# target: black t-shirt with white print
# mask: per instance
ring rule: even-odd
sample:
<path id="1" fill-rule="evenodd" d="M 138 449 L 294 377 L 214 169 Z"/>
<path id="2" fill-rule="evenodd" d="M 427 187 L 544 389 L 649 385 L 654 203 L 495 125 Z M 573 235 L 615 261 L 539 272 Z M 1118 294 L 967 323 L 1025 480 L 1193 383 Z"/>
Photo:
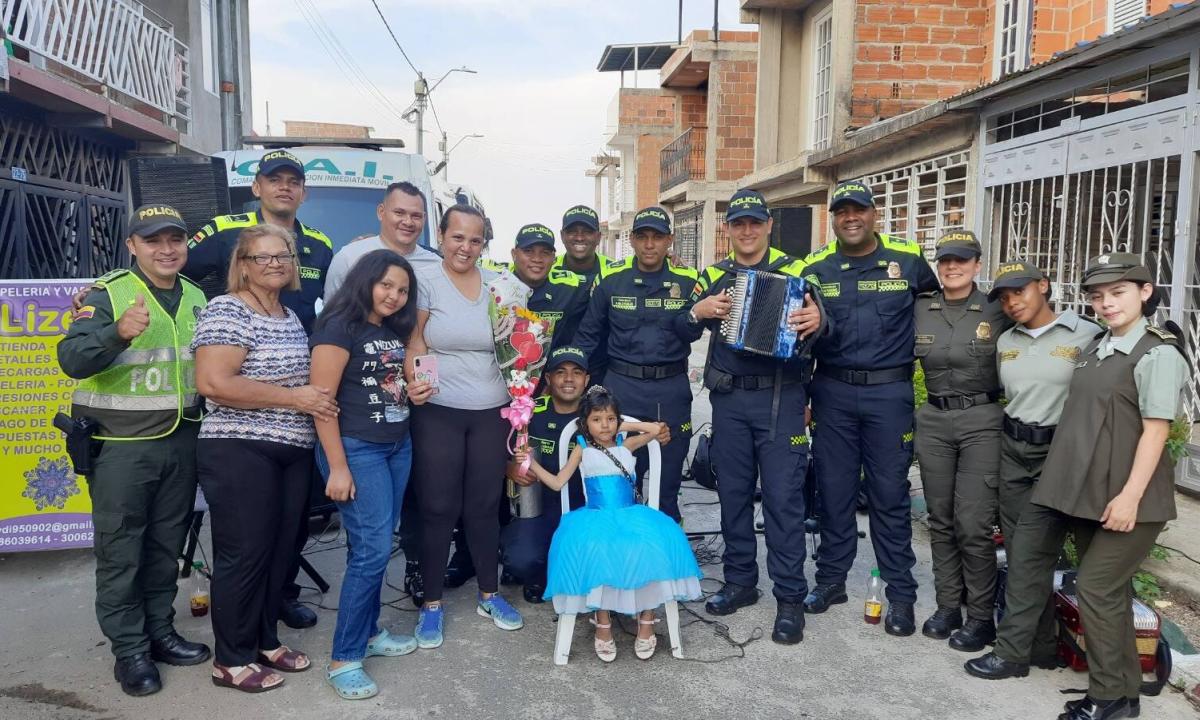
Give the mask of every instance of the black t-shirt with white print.
<path id="1" fill-rule="evenodd" d="M 405 348 L 402 339 L 389 329 L 363 322 L 354 328 L 334 316 L 310 338 L 310 346 L 331 345 L 346 349 L 350 354 L 336 396 L 339 409 L 338 421 L 342 435 L 370 442 L 389 443 L 404 441 L 409 431 L 409 408 L 403 370 Z"/>

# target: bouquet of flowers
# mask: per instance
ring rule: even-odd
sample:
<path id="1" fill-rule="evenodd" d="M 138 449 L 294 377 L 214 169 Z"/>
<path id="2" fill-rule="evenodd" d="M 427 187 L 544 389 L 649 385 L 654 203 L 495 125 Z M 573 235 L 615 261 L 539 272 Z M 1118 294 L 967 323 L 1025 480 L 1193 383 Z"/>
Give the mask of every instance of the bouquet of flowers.
<path id="1" fill-rule="evenodd" d="M 510 422 L 509 448 L 512 452 L 528 446 L 528 425 L 531 419 L 534 405 L 533 393 L 538 385 L 542 369 L 546 362 L 554 323 L 525 308 L 531 290 L 509 273 L 503 273 L 487 284 L 490 297 L 489 314 L 492 325 L 496 358 L 512 401 L 508 407 L 501 409 L 502 416 Z M 528 468 L 527 464 L 520 469 L 523 474 Z"/>

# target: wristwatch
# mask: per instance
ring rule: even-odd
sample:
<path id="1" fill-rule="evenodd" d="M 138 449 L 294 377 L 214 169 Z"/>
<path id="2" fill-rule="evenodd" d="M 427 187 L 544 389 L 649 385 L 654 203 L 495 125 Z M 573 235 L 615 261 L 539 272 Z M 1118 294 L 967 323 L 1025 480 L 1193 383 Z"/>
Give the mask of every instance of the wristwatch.
<path id="1" fill-rule="evenodd" d="M 700 322 L 699 318 L 695 315 L 694 309 L 689 309 L 688 313 L 688 317 L 689 323 L 694 324 L 699 324 Z"/>

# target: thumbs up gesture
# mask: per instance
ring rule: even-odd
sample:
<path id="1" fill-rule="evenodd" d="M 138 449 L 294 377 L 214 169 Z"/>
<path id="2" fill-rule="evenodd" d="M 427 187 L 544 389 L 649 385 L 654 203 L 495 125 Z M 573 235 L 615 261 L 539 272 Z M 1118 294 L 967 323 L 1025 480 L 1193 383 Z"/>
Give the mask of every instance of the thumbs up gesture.
<path id="1" fill-rule="evenodd" d="M 120 338 L 126 341 L 132 341 L 146 330 L 150 323 L 150 316 L 145 304 L 144 294 L 138 294 L 136 298 L 120 317 L 117 324 L 117 332 Z"/>

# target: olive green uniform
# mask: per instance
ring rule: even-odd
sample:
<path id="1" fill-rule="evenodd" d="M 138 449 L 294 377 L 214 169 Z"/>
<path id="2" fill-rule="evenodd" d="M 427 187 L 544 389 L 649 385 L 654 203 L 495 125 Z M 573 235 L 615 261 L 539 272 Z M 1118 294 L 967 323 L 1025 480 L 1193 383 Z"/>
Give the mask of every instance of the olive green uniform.
<path id="1" fill-rule="evenodd" d="M 1010 556 L 1009 613 L 1003 622 L 1019 627 L 1051 596 L 1054 565 L 1067 532 L 1073 533 L 1080 562 L 1076 587 L 1082 624 L 1086 633 L 1089 674 L 1089 696 L 1100 701 L 1139 697 L 1141 675 L 1130 608 L 1132 596 L 1131 579 L 1167 521 L 1175 518 L 1173 463 L 1164 449 L 1138 506 L 1137 521 L 1131 533 L 1103 530 L 1100 520 L 1108 503 L 1120 493 L 1128 480 L 1143 427 L 1142 418 L 1173 420 L 1189 370 L 1176 337 L 1142 321 L 1110 346 L 1107 332 L 1091 344 L 1079 359 L 1057 435 L 1045 463 L 1045 479 L 1034 491 L 1030 506 L 1021 517 L 1017 533 L 1022 542 L 1018 551 Z"/>
<path id="2" fill-rule="evenodd" d="M 1002 409 L 999 403 L 1000 385 L 995 358 L 997 338 L 1012 322 L 975 287 L 966 299 L 949 301 L 939 292 L 922 295 L 916 303 L 916 355 L 923 369 L 929 401 L 916 411 L 915 447 L 927 506 L 937 606 L 957 609 L 965 598 L 968 616 L 990 622 L 993 618 L 996 576 L 995 545 L 991 535 L 997 513 Z"/>
<path id="3" fill-rule="evenodd" d="M 1014 437 L 1012 422 L 1043 429 L 1054 429 L 1058 424 L 1078 356 L 1100 330 L 1097 325 L 1068 309 L 1039 333 L 1018 324 L 1002 334 L 997 344 L 997 364 L 1006 399 L 1005 413 L 1009 422 L 1001 438 L 999 516 L 1007 554 L 1011 560 L 1019 542 L 1018 523 L 1042 474 L 1042 468 L 1050 447 L 1049 440 L 1037 443 Z M 1053 605 L 1047 600 L 1035 624 L 1017 629 L 1008 617 L 998 630 L 996 653 L 1005 660 L 1027 663 L 1031 658 L 1046 659 L 1057 654 Z M 1013 570 L 1009 568 L 1006 608 L 1011 601 Z"/>
<path id="4" fill-rule="evenodd" d="M 150 651 L 150 641 L 173 632 L 174 604 L 177 586 L 178 558 L 185 539 L 196 490 L 195 451 L 201 408 L 193 402 L 171 433 L 157 439 L 103 440 L 87 485 L 93 506 L 94 552 L 96 559 L 96 615 L 103 634 L 109 639 L 114 656 L 119 659 Z M 108 290 L 94 288 L 85 298 L 81 316 L 75 320 L 57 350 L 59 363 L 67 375 L 81 380 L 107 370 L 131 344 L 119 337 Z M 100 421 L 99 436 L 155 435 L 163 425 L 162 412 L 96 414 L 74 406 L 73 416 L 85 415 Z M 177 316 L 184 292 L 182 276 L 171 290 L 159 290 L 136 268 L 131 271 L 143 281 L 150 292 L 145 298 L 147 305 L 157 302 L 168 315 Z M 180 317 L 177 322 L 195 324 L 195 317 Z M 103 277 L 110 280 L 126 270 Z"/>

